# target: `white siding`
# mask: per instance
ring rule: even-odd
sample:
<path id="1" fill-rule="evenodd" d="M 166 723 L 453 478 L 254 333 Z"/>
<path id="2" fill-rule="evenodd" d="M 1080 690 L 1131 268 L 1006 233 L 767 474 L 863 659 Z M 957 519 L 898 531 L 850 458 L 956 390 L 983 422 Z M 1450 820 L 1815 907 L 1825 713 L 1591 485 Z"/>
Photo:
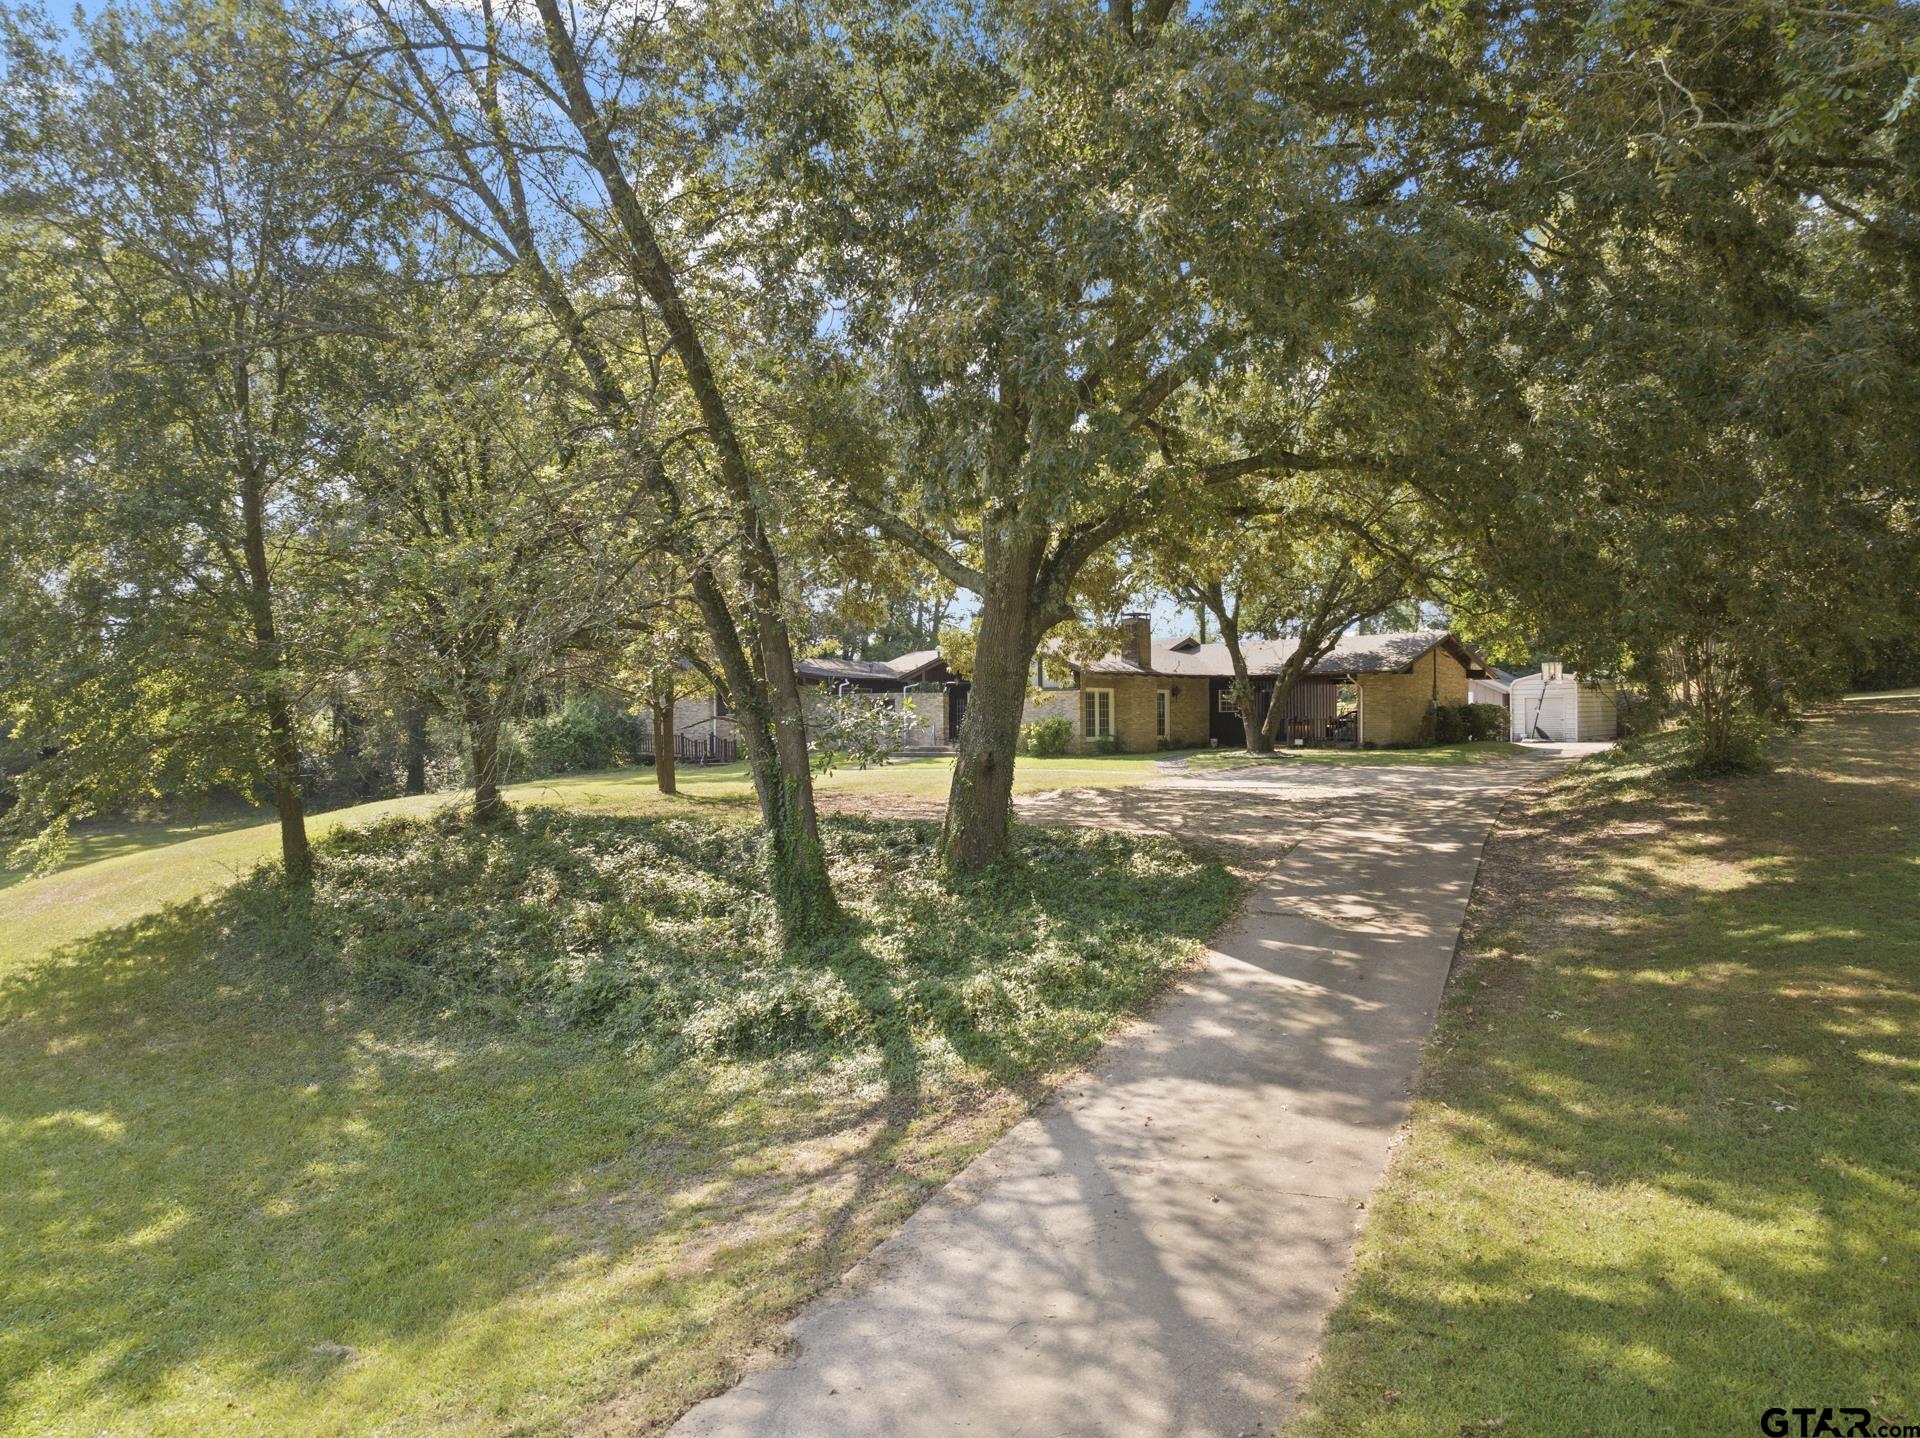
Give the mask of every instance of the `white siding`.
<path id="1" fill-rule="evenodd" d="M 1584 742 L 1610 740 L 1617 735 L 1617 719 L 1612 686 L 1582 682 L 1570 674 L 1549 682 L 1534 674 L 1514 680 L 1510 691 L 1511 736 L 1515 741 L 1541 737 L 1558 742 Z"/>
<path id="2" fill-rule="evenodd" d="M 1613 689 L 1593 684 L 1582 684 L 1579 689 L 1577 738 L 1582 741 L 1612 740 L 1617 734 L 1617 708 Z"/>

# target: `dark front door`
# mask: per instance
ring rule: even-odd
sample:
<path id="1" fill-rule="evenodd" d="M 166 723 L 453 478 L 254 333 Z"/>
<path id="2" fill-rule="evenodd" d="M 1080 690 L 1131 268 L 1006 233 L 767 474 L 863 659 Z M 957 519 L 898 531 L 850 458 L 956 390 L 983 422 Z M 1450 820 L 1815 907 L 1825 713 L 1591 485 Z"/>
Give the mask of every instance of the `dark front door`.
<path id="1" fill-rule="evenodd" d="M 970 685 L 963 681 L 954 681 L 947 684 L 947 729 L 946 742 L 950 744 L 957 743 L 962 722 L 965 715 Z"/>
<path id="2" fill-rule="evenodd" d="M 1226 698 L 1232 681 L 1224 678 L 1212 678 L 1209 682 L 1209 736 L 1220 747 L 1242 748 L 1245 743 L 1243 726 L 1236 710 Z"/>

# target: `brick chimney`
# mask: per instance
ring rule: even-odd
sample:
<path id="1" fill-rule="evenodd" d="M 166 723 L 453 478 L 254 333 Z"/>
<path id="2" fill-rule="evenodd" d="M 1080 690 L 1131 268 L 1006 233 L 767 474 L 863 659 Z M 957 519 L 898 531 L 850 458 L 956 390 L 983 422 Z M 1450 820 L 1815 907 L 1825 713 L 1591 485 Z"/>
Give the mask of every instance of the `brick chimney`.
<path id="1" fill-rule="evenodd" d="M 1120 616 L 1122 636 L 1121 655 L 1123 659 L 1148 668 L 1152 667 L 1151 619 L 1149 613 L 1129 612 Z"/>

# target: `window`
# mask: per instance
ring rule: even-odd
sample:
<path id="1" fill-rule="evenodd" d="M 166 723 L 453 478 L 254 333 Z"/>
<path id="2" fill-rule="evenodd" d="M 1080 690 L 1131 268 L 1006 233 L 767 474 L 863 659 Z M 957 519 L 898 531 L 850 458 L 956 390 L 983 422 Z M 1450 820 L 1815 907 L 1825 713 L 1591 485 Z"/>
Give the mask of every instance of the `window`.
<path id="1" fill-rule="evenodd" d="M 1165 741 L 1170 740 L 1170 692 L 1166 689 L 1158 689 L 1156 693 L 1156 740 Z"/>
<path id="2" fill-rule="evenodd" d="M 1224 686 L 1219 692 L 1217 700 L 1218 712 L 1225 714 L 1232 714 L 1237 716 L 1239 711 L 1233 695 L 1232 686 Z"/>
<path id="3" fill-rule="evenodd" d="M 1090 739 L 1112 737 L 1113 693 L 1112 689 L 1088 689 L 1083 691 L 1083 736 Z"/>

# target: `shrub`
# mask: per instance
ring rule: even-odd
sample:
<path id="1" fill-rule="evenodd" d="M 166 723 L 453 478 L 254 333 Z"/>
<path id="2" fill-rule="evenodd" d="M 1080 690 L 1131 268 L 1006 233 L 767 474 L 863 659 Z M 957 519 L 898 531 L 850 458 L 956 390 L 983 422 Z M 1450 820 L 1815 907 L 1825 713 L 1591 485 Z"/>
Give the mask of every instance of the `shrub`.
<path id="1" fill-rule="evenodd" d="M 1054 758 L 1066 755 L 1071 747 L 1073 732 L 1072 722 L 1064 716 L 1055 716 L 1024 725 L 1021 732 L 1022 751 L 1039 758 Z"/>
<path id="2" fill-rule="evenodd" d="M 1123 1010 L 1164 983 L 1226 912 L 1236 886 L 1220 864 L 1161 839 L 1077 829 L 1018 829 L 1009 854 L 964 886 L 947 883 L 936 860 L 937 824 L 833 819 L 821 824 L 829 862 L 856 923 L 801 951 L 779 946 L 755 846 L 745 826 L 702 819 L 610 817 L 530 805 L 513 828 L 473 828 L 453 806 L 427 819 L 393 819 L 321 838 L 314 887 L 292 896 L 267 865 L 223 897 L 221 958 L 255 976 L 268 963 L 285 979 L 335 985 L 360 1001 L 392 1006 L 419 1024 L 574 1030 L 639 1050 L 711 1061 L 805 1057 L 872 1064 L 956 1062 L 1010 1074 L 1079 1060 Z"/>
<path id="3" fill-rule="evenodd" d="M 602 694 L 572 695 L 544 716 L 522 721 L 502 733 L 503 756 L 512 770 L 527 778 L 609 768 L 623 762 L 635 762 L 642 747 L 643 726 L 638 717 L 623 711 Z"/>
<path id="4" fill-rule="evenodd" d="M 1779 729 L 1763 716 L 1724 705 L 1713 712 L 1700 705 L 1688 711 L 1682 726 L 1691 756 L 1683 771 L 1696 777 L 1707 778 L 1758 771 L 1770 767 L 1769 747 Z"/>
<path id="5" fill-rule="evenodd" d="M 1091 741 L 1091 749 L 1094 754 L 1106 756 L 1114 755 L 1123 752 L 1118 736 L 1108 735 L 1097 737 Z"/>
<path id="6" fill-rule="evenodd" d="M 1465 706 L 1442 705 L 1429 709 L 1421 718 L 1417 741 L 1423 745 L 1460 743 L 1466 738 L 1466 726 L 1461 711 Z"/>
<path id="7" fill-rule="evenodd" d="M 1615 701 L 1619 737 L 1623 739 L 1648 735 L 1662 729 L 1665 719 L 1664 706 L 1658 698 L 1651 694 L 1634 691 L 1621 690 L 1616 692 Z"/>
<path id="8" fill-rule="evenodd" d="M 809 717 L 816 769 L 827 773 L 844 761 L 864 768 L 885 762 L 900 750 L 913 716 L 882 696 L 852 691 L 819 704 Z"/>
<path id="9" fill-rule="evenodd" d="M 1504 705 L 1484 703 L 1461 705 L 1461 713 L 1467 739 L 1473 741 L 1508 738 L 1509 711 Z"/>

